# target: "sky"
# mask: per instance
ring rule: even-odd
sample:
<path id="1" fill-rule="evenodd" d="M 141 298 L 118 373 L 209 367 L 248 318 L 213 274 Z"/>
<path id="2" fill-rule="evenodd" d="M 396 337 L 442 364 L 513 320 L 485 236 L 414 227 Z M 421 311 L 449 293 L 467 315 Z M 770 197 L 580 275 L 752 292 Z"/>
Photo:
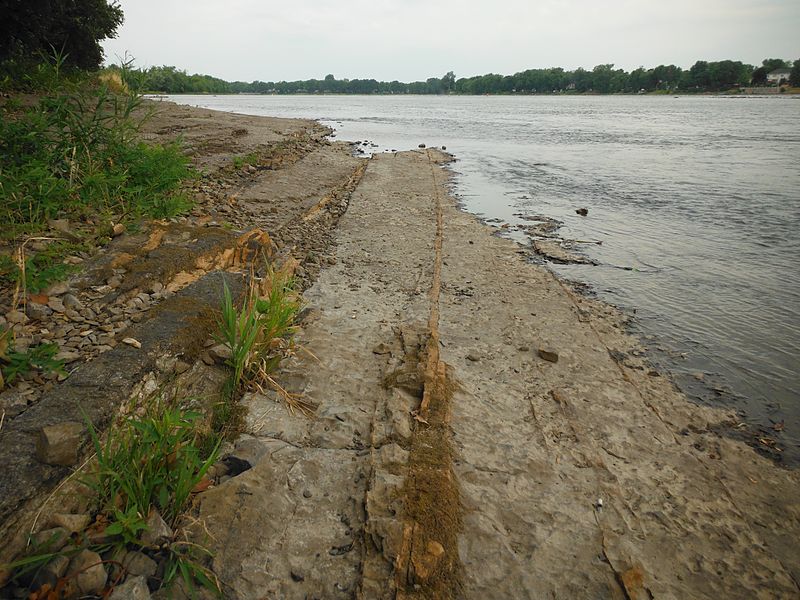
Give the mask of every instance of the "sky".
<path id="1" fill-rule="evenodd" d="M 346 0 L 120 0 L 126 19 L 116 38 L 103 43 L 108 62 L 118 62 L 127 52 L 139 67 L 170 65 L 189 72 L 213 75 L 227 80 L 262 81 L 301 80 L 333 74 L 337 79 L 372 78 L 380 80 L 418 81 L 454 71 L 458 78 L 490 73 L 510 74 L 530 68 L 562 67 L 569 69 L 612 63 L 625 70 L 671 63 L 686 68 L 698 60 L 737 60 L 756 65 L 766 58 L 800 59 L 800 0 Z"/>

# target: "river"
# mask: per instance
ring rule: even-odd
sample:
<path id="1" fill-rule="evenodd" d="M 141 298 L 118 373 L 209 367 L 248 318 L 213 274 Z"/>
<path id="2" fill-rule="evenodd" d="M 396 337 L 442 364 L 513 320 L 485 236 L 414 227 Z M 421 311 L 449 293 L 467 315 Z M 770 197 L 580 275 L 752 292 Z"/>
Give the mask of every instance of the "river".
<path id="1" fill-rule="evenodd" d="M 562 222 L 559 237 L 603 242 L 579 247 L 597 265 L 547 264 L 561 276 L 588 284 L 599 297 L 629 313 L 654 365 L 669 371 L 678 385 L 694 400 L 735 409 L 754 428 L 776 439 L 788 463 L 800 460 L 800 122 L 800 97 L 638 96 L 174 96 L 176 102 L 239 113 L 316 119 L 334 128 L 339 139 L 370 141 L 369 151 L 407 150 L 419 145 L 444 146 L 456 156 L 456 192 L 465 209 L 494 224 L 509 223 L 505 234 L 526 245 L 529 241 L 517 227 L 531 223 L 523 217 L 545 216 Z M 586 217 L 575 214 L 578 208 L 588 208 Z"/>

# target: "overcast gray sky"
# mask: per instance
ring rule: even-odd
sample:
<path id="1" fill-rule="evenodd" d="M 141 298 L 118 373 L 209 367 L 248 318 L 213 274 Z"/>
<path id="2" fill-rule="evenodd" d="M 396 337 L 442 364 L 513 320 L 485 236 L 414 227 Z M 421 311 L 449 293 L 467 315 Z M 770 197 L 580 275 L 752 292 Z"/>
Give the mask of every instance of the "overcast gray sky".
<path id="1" fill-rule="evenodd" d="M 560 66 L 570 69 L 611 62 L 627 70 L 670 63 L 687 68 L 697 60 L 733 59 L 755 64 L 768 57 L 800 59 L 800 0 L 288 0 L 121 0 L 126 19 L 116 39 L 104 42 L 108 61 L 114 62 L 127 51 L 136 58 L 137 66 L 173 65 L 191 72 L 210 74 L 229 80 L 270 81 L 321 78 L 332 72 L 338 79 L 371 77 L 381 80 L 421 81 L 453 70 L 458 77 L 489 73 L 509 74 L 529 68 Z"/>

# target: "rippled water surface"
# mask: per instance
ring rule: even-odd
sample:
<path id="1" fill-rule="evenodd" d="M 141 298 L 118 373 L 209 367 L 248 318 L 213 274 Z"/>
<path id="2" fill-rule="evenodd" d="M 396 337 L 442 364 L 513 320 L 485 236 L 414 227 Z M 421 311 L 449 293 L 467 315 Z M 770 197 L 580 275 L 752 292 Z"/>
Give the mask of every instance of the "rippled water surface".
<path id="1" fill-rule="evenodd" d="M 562 276 L 589 283 L 600 297 L 636 314 L 636 323 L 654 361 L 673 372 L 678 384 L 696 398 L 739 409 L 749 420 L 766 428 L 784 420 L 784 433 L 776 434 L 789 457 L 800 458 L 800 137 L 800 97 L 616 97 L 244 96 L 196 97 L 173 97 L 178 102 L 249 114 L 315 118 L 336 128 L 339 139 L 374 141 L 376 151 L 444 145 L 457 156 L 458 190 L 466 209 L 487 218 L 522 225 L 519 214 L 551 216 L 563 222 L 560 236 L 604 242 L 583 249 L 598 265 L 550 265 Z M 574 212 L 579 206 L 590 209 L 585 219 Z"/>

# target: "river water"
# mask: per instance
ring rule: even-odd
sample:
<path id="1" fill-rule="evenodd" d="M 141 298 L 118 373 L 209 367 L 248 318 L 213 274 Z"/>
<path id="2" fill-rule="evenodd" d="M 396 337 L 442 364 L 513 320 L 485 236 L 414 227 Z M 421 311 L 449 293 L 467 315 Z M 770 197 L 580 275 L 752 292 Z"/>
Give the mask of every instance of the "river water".
<path id="1" fill-rule="evenodd" d="M 487 220 L 511 224 L 507 234 L 525 244 L 528 238 L 513 229 L 532 215 L 551 217 L 563 223 L 558 235 L 569 239 L 602 241 L 602 245 L 584 244 L 579 247 L 596 265 L 548 264 L 562 277 L 587 283 L 598 296 L 635 316 L 634 325 L 655 364 L 671 372 L 678 385 L 697 401 L 736 409 L 751 425 L 776 438 L 788 463 L 800 458 L 800 97 L 547 96 L 543 97 L 347 96 L 175 96 L 175 102 L 246 114 L 312 118 L 334 127 L 339 140 L 370 140 L 378 151 L 445 145 L 456 157 L 456 190 L 465 208 Z M 588 208 L 586 218 L 575 213 L 576 208 Z"/>

